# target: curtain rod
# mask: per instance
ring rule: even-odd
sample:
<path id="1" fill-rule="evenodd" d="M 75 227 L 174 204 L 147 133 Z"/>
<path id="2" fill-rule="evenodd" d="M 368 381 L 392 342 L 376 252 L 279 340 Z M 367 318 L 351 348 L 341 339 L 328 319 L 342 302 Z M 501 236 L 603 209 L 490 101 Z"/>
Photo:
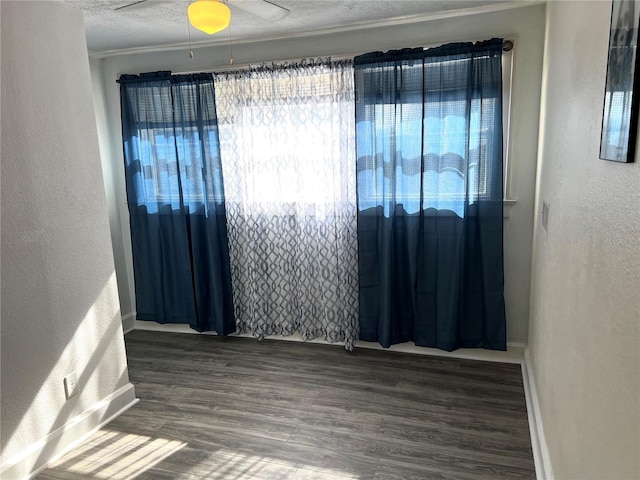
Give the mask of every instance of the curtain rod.
<path id="1" fill-rule="evenodd" d="M 253 62 L 251 63 L 226 65 L 217 67 L 179 72 L 171 72 L 175 75 L 180 75 L 202 73 L 214 73 L 245 69 L 257 63 Z M 355 53 L 335 55 L 326 55 L 312 56 L 307 58 L 329 58 L 337 61 L 351 59 L 364 53 L 359 51 L 359 53 Z M 503 51 L 508 52 L 513 50 L 514 46 L 514 38 L 507 38 L 503 40 Z M 306 57 L 299 57 L 297 58 L 284 59 L 269 61 L 271 62 L 261 62 L 257 64 L 271 63 L 297 62 Z M 422 46 L 425 49 L 433 48 L 439 45 Z"/>

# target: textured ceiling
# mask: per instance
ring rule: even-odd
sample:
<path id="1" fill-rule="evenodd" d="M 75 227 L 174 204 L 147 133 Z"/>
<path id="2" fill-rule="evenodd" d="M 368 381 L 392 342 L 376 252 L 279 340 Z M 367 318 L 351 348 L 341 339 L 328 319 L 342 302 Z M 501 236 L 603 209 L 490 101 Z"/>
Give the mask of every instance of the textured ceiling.
<path id="1" fill-rule="evenodd" d="M 272 0 L 292 12 L 278 21 L 266 21 L 235 6 L 233 2 L 259 3 L 264 0 L 227 0 L 232 11 L 231 30 L 234 41 L 262 39 L 296 34 L 317 32 L 334 28 L 348 28 L 392 20 L 434 16 L 447 12 L 498 4 L 514 3 L 513 0 L 354 0 L 347 1 L 327 0 Z M 59 0 L 83 9 L 89 50 L 97 53 L 134 48 L 157 47 L 185 44 L 188 40 L 186 12 L 189 0 L 148 0 L 143 4 L 117 11 L 113 9 L 131 3 L 136 0 Z M 191 28 L 191 38 L 194 43 L 228 41 L 229 34 L 227 30 L 211 36 Z"/>

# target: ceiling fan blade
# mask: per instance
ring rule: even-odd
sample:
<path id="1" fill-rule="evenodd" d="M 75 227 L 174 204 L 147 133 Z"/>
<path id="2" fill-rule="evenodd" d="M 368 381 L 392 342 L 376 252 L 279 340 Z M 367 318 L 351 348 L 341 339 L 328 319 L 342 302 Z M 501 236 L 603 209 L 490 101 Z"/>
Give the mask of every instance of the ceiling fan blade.
<path id="1" fill-rule="evenodd" d="M 141 7 L 150 7 L 155 4 L 165 3 L 169 0 L 134 0 L 129 3 L 113 9 L 114 11 L 125 10 L 123 9 L 130 10 L 135 10 Z"/>
<path id="2" fill-rule="evenodd" d="M 123 9 L 127 9 L 131 7 L 134 7 L 147 2 L 147 0 L 136 0 L 138 1 L 131 2 L 131 3 L 114 8 L 114 11 L 122 10 Z"/>
<path id="3" fill-rule="evenodd" d="M 290 10 L 267 0 L 228 0 L 228 2 L 231 6 L 236 7 L 262 19 L 272 21 L 281 19 L 287 16 L 290 12 Z"/>

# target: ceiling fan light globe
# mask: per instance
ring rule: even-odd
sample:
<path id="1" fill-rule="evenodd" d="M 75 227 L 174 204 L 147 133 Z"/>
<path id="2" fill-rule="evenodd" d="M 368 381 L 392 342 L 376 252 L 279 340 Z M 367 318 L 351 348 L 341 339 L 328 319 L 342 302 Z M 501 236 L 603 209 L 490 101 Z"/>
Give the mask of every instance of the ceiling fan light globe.
<path id="1" fill-rule="evenodd" d="M 230 9 L 218 0 L 197 0 L 189 5 L 187 12 L 189 21 L 193 27 L 208 34 L 213 34 L 223 30 L 229 26 L 231 15 Z"/>

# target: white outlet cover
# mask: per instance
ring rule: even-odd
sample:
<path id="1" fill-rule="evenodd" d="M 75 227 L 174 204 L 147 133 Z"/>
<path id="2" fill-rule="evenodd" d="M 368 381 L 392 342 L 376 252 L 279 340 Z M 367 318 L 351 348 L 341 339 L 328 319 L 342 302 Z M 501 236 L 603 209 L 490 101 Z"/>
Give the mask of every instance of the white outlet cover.
<path id="1" fill-rule="evenodd" d="M 72 372 L 72 373 L 65 377 L 64 380 L 65 394 L 67 399 L 68 399 L 74 396 L 78 393 L 78 389 L 77 374 L 76 372 Z"/>
<path id="2" fill-rule="evenodd" d="M 550 207 L 548 203 L 544 202 L 543 201 L 542 210 L 542 216 L 541 223 L 543 228 L 545 232 L 545 234 L 548 230 L 549 213 Z"/>

